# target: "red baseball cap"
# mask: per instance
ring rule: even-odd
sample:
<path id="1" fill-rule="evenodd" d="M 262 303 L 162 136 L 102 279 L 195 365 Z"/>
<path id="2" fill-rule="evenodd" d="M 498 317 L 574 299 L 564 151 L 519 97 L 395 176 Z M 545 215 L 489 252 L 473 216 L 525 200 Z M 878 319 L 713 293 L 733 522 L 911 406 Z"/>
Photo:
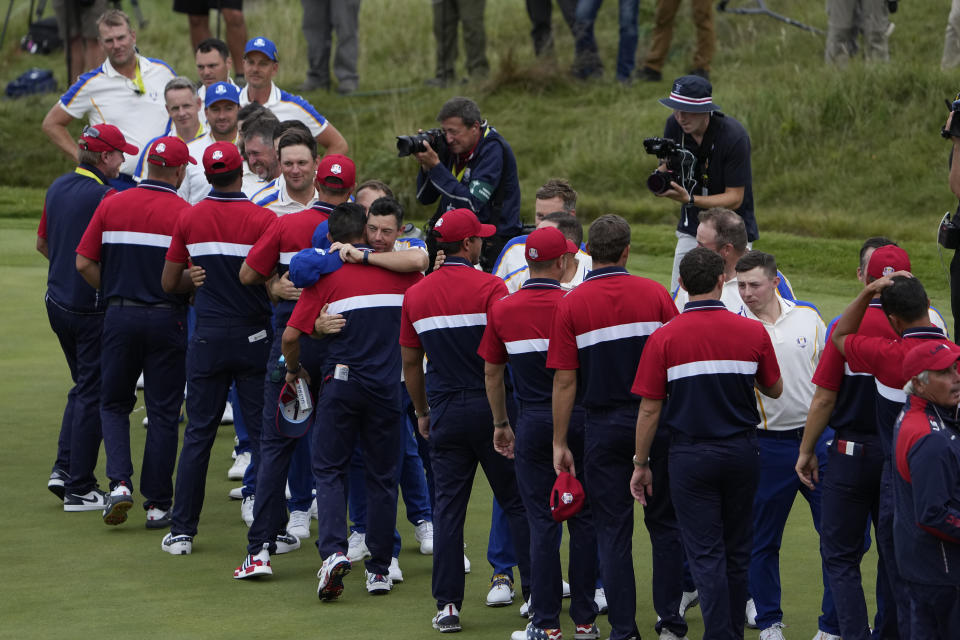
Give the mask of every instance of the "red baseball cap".
<path id="1" fill-rule="evenodd" d="M 578 252 L 578 247 L 571 241 L 556 227 L 543 227 L 535 230 L 528 235 L 526 242 L 525 256 L 528 261 L 548 261 L 556 259 L 565 254 Z"/>
<path id="2" fill-rule="evenodd" d="M 481 224 L 475 214 L 467 209 L 456 209 L 444 213 L 434 226 L 434 232 L 442 242 L 457 242 L 472 237 L 488 237 L 494 235 L 496 231 L 496 226 L 488 224 Z"/>
<path id="3" fill-rule="evenodd" d="M 341 190 L 351 189 L 355 184 L 355 164 L 349 157 L 339 154 L 331 154 L 323 157 L 318 167 L 316 182 L 330 189 Z"/>
<path id="4" fill-rule="evenodd" d="M 586 496 L 582 485 L 574 476 L 567 472 L 560 472 L 551 491 L 550 507 L 553 519 L 557 522 L 562 522 L 577 514 L 583 507 Z"/>
<path id="5" fill-rule="evenodd" d="M 175 167 L 187 164 L 187 163 L 196 164 L 196 160 L 190 156 L 187 146 L 182 140 L 176 137 L 168 136 L 156 139 L 148 150 L 147 158 L 147 162 L 158 166 L 171 167 Z"/>
<path id="6" fill-rule="evenodd" d="M 229 142 L 217 142 L 207 147 L 203 155 L 203 165 L 205 173 L 214 175 L 226 173 L 237 169 L 241 167 L 243 162 L 237 146 Z"/>
<path id="7" fill-rule="evenodd" d="M 911 265 L 909 257 L 906 251 L 899 247 L 894 245 L 886 245 L 876 249 L 871 256 L 868 265 L 867 272 L 868 276 L 876 279 L 890 275 L 897 271 L 911 271 Z"/>
<path id="8" fill-rule="evenodd" d="M 905 356 L 902 365 L 903 373 L 905 377 L 911 378 L 927 370 L 939 371 L 949 367 L 960 358 L 960 347 L 949 341 L 925 341 L 912 348 Z"/>
<path id="9" fill-rule="evenodd" d="M 85 150 L 99 152 L 117 150 L 130 155 L 136 155 L 139 151 L 138 147 L 128 143 L 121 132 L 116 126 L 107 124 L 98 124 L 84 127 L 79 142 L 80 147 Z"/>

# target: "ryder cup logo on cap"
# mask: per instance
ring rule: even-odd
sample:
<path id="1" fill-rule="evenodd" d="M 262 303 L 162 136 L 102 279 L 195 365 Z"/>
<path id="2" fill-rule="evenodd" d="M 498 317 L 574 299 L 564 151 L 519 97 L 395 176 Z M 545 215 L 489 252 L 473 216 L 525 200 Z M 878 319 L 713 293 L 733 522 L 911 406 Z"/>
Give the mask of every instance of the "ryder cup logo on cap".
<path id="1" fill-rule="evenodd" d="M 352 189 L 355 184 L 355 166 L 352 160 L 346 156 L 339 154 L 331 154 L 323 157 L 318 167 L 317 174 L 317 183 L 333 190 L 345 190 Z"/>
<path id="2" fill-rule="evenodd" d="M 572 493 L 568 492 L 564 492 L 560 497 L 562 502 L 567 505 L 572 504 L 574 497 Z"/>
<path id="3" fill-rule="evenodd" d="M 177 137 L 167 136 L 156 139 L 146 155 L 146 161 L 151 164 L 164 167 L 177 167 L 188 163 L 196 164 L 196 160 L 190 156 L 186 144 Z"/>
<path id="4" fill-rule="evenodd" d="M 208 147 L 204 152 L 203 159 L 203 165 L 205 173 L 213 175 L 227 173 L 239 169 L 242 165 L 242 159 L 237 148 L 234 144 L 227 142 L 216 142 Z"/>
<path id="5" fill-rule="evenodd" d="M 528 257 L 531 259 L 536 260 L 538 257 L 538 252 L 535 248 L 532 247 L 528 248 Z"/>
<path id="6" fill-rule="evenodd" d="M 338 175 L 342 173 L 342 168 L 340 164 L 335 164 L 331 167 L 330 171 L 333 175 L 334 174 Z"/>
<path id="7" fill-rule="evenodd" d="M 562 522 L 575 515 L 582 509 L 586 497 L 582 484 L 573 476 L 566 471 L 559 473 L 550 494 L 550 505 L 552 518 L 557 522 Z"/>
<path id="8" fill-rule="evenodd" d="M 255 52 L 259 52 L 265 55 L 270 59 L 274 61 L 278 61 L 276 45 L 271 41 L 263 37 L 255 37 L 247 42 L 244 53 L 245 57 L 248 53 Z"/>
<path id="9" fill-rule="evenodd" d="M 205 107 L 209 107 L 213 104 L 220 101 L 227 101 L 239 105 L 239 100 L 240 92 L 239 88 L 234 85 L 227 82 L 217 82 L 208 88 L 205 99 Z"/>
<path id="10" fill-rule="evenodd" d="M 577 253 L 578 248 L 555 227 L 546 226 L 535 230 L 527 236 L 525 256 L 527 260 L 536 262 L 554 260 L 568 253 Z"/>
<path id="11" fill-rule="evenodd" d="M 707 80 L 697 75 L 687 75 L 679 78 L 674 82 L 672 90 L 668 98 L 658 100 L 663 105 L 677 111 L 697 113 L 704 113 L 719 110 L 718 106 L 712 102 L 712 84 Z"/>
<path id="12" fill-rule="evenodd" d="M 885 245 L 874 250 L 869 260 L 867 270 L 867 275 L 875 279 L 891 275 L 897 271 L 911 271 L 911 265 L 909 257 L 905 250 L 895 245 Z"/>
<path id="13" fill-rule="evenodd" d="M 490 237 L 496 233 L 496 226 L 487 224 L 481 224 L 475 214 L 468 209 L 461 208 L 452 210 L 444 213 L 434 226 L 433 232 L 441 242 L 458 242 L 465 239 L 475 237 Z"/>

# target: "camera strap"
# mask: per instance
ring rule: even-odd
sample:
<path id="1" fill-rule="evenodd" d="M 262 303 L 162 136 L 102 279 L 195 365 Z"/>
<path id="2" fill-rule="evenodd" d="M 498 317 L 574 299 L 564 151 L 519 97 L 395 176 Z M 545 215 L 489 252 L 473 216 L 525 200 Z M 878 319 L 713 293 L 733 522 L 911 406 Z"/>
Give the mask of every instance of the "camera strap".
<path id="1" fill-rule="evenodd" d="M 702 189 L 702 195 L 708 195 L 709 191 L 709 173 L 710 161 L 717 136 L 720 130 L 723 126 L 722 118 L 726 116 L 720 111 L 714 111 L 711 115 L 707 129 L 701 142 L 694 154 L 697 160 L 697 168 L 700 174 L 698 182 Z"/>

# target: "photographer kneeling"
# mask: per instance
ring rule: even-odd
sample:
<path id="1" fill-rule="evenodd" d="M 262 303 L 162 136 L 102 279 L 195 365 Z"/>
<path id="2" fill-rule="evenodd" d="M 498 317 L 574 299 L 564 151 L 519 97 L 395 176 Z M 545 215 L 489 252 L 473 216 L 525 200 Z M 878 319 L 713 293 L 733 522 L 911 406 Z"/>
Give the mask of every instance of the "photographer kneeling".
<path id="1" fill-rule="evenodd" d="M 712 100 L 712 84 L 699 76 L 688 75 L 677 79 L 668 98 L 660 99 L 660 103 L 673 110 L 673 115 L 666 120 L 663 137 L 677 143 L 664 145 L 662 140 L 652 139 L 644 142 L 647 152 L 658 156 L 662 164 L 647 183 L 656 196 L 669 198 L 683 204 L 676 234 L 678 239 L 671 278 L 670 291 L 676 290 L 679 263 L 686 253 L 697 246 L 698 210 L 719 207 L 733 210 L 744 219 L 749 244 L 755 241 L 759 235 L 754 213 L 749 135 L 738 121 L 721 113 Z"/>
<path id="2" fill-rule="evenodd" d="M 445 212 L 459 208 L 466 208 L 474 212 L 481 222 L 494 225 L 497 230 L 495 236 L 484 238 L 480 264 L 485 271 L 490 271 L 505 244 L 521 232 L 520 211 L 520 190 L 515 157 L 510 146 L 500 134 L 481 119 L 479 107 L 474 101 L 463 97 L 454 97 L 444 104 L 436 118 L 442 127 L 414 136 L 397 138 L 400 156 L 412 154 L 422 167 L 417 176 L 417 200 L 426 205 L 440 200 L 437 211 L 428 223 L 428 231 Z M 432 265 L 436 251 L 434 241 L 429 241 Z"/>

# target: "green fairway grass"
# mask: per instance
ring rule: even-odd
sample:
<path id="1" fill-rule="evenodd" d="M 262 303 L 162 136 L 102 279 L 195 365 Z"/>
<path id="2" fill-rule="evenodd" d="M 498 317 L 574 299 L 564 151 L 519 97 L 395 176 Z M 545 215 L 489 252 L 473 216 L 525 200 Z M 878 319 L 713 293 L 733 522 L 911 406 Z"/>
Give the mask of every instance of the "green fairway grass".
<path id="1" fill-rule="evenodd" d="M 120 527 L 106 527 L 97 513 L 66 513 L 46 488 L 70 376 L 44 310 L 46 262 L 33 248 L 46 185 L 72 165 L 39 130 L 56 94 L 0 101 L 0 146 L 5 162 L 0 181 L 0 472 L 3 481 L 0 542 L 8 568 L 0 584 L 0 638 L 341 638 L 406 640 L 432 637 L 431 558 L 419 554 L 401 505 L 398 521 L 405 546 L 399 558 L 406 580 L 386 598 L 366 595 L 361 566 L 348 576 L 342 600 L 324 605 L 316 599 L 316 572 L 321 562 L 311 540 L 294 553 L 273 557 L 275 576 L 255 582 L 232 580 L 232 571 L 244 558 L 247 530 L 239 518 L 239 502 L 227 500 L 232 427 L 221 428 L 212 454 L 205 506 L 192 556 L 174 558 L 160 551 L 162 532 L 146 531 L 140 508 Z M 948 144 L 937 135 L 959 77 L 938 69 L 948 2 L 901 4 L 888 65 L 853 63 L 844 70 L 822 65 L 823 38 L 762 16 L 717 15 L 718 53 L 712 70 L 715 102 L 745 125 L 752 137 L 754 186 L 761 237 L 754 248 L 774 253 L 799 298 L 814 303 L 828 322 L 856 295 L 857 250 L 865 236 L 886 234 L 909 250 L 914 270 L 953 331 L 944 266 L 953 255 L 936 248 L 936 227 L 943 212 L 957 205 L 946 185 Z M 574 50 L 571 35 L 555 11 L 556 62 L 535 61 L 521 1 L 487 0 L 486 18 L 492 73 L 488 81 L 432 91 L 421 84 L 434 70 L 430 4 L 408 0 L 363 0 L 361 12 L 360 92 L 347 98 L 319 90 L 306 95 L 347 139 L 361 179 L 380 178 L 391 184 L 413 220 L 425 221 L 434 211 L 414 201 L 415 161 L 395 158 L 394 137 L 432 126 L 441 103 L 456 93 L 471 96 L 517 152 L 525 220 L 531 221 L 535 188 L 551 177 L 568 177 L 579 194 L 578 215 L 586 224 L 603 213 L 616 212 L 634 222 L 629 269 L 665 283 L 669 280 L 678 205 L 651 196 L 644 183 L 657 161 L 642 152 L 642 138 L 661 134 L 668 111 L 656 102 L 688 68 L 695 36 L 685 9 L 681 11 L 663 82 L 622 87 L 612 80 L 617 37 L 616 2 L 607 0 L 598 17 L 597 36 L 607 68 L 606 80 L 576 83 L 566 75 Z M 786 528 L 781 557 L 784 621 L 793 640 L 815 634 L 821 592 L 818 538 L 800 499 Z M 497 610 L 483 606 L 491 570 L 485 560 L 491 497 L 483 477 L 478 478 L 466 523 L 467 552 L 472 562 L 462 614 L 465 637 L 502 640 L 526 624 L 515 605 Z M 277 41 L 282 61 L 278 85 L 297 94 L 305 72 L 305 44 L 300 33 L 300 3 L 295 0 L 246 0 L 245 11 L 250 36 L 265 35 Z M 169 12 L 170 0 L 140 0 L 150 24 L 137 35 L 143 54 L 165 59 L 184 75 L 195 76 L 185 16 Z M 65 89 L 62 53 L 34 57 L 17 49 L 27 21 L 28 2 L 14 2 L 9 33 L 0 55 L 0 78 L 5 83 L 32 66 L 53 68 Z M 638 507 L 634 540 L 639 626 L 645 638 L 654 637 L 649 543 Z M 822 2 L 767 0 L 772 9 L 822 29 L 827 26 Z M 130 417 L 135 470 L 139 470 L 144 435 L 142 402 Z M 653 1 L 641 5 L 639 54 L 648 47 Z M 876 557 L 872 549 L 864 563 L 864 583 L 871 609 Z M 691 640 L 703 634 L 700 609 L 688 613 Z M 102 454 L 96 475 L 105 486 Z M 601 616 L 601 638 L 610 630 Z M 560 618 L 572 638 L 570 619 Z"/>

